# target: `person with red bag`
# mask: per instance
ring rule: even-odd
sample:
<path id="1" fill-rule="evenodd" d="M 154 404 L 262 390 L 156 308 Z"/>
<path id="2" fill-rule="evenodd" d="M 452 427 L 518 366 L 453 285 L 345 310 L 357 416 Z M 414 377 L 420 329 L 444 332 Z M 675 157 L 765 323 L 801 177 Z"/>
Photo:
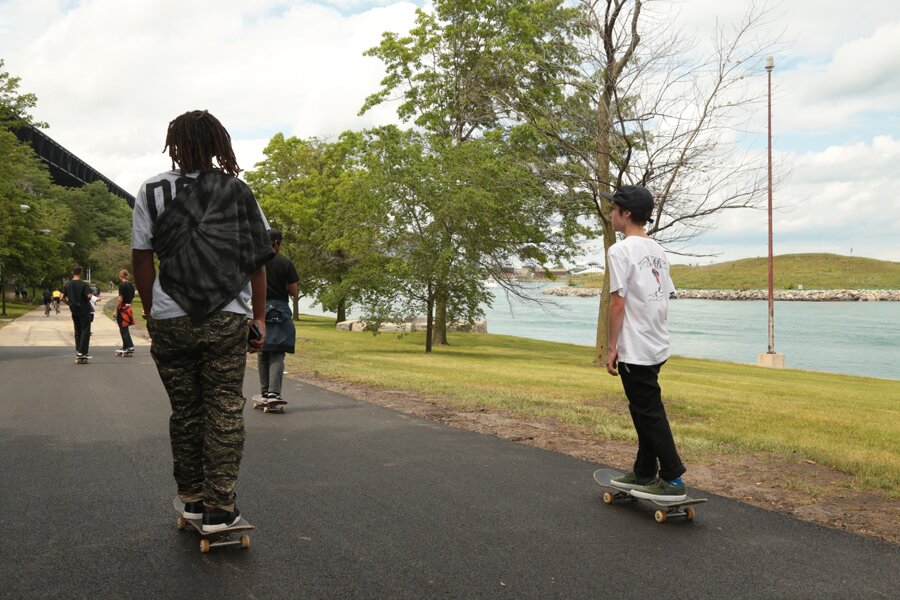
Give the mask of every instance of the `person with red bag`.
<path id="1" fill-rule="evenodd" d="M 135 324 L 132 306 L 132 302 L 135 295 L 135 287 L 129 280 L 129 273 L 126 269 L 122 269 L 119 273 L 120 283 L 118 290 L 118 295 L 115 312 L 115 318 L 120 330 L 120 334 L 123 342 L 121 349 L 117 350 L 116 355 L 131 355 L 134 351 L 134 345 L 130 334 L 129 327 Z"/>

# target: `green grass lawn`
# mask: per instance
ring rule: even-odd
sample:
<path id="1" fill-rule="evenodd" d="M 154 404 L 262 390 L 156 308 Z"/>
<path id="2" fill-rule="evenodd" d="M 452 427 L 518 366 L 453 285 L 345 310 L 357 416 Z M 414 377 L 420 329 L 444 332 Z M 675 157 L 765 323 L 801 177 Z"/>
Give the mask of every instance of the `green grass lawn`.
<path id="1" fill-rule="evenodd" d="M 2 327 L 18 317 L 37 308 L 36 304 L 29 303 L 15 302 L 7 300 L 6 305 L 6 317 L 0 316 L 0 327 Z"/>
<path id="2" fill-rule="evenodd" d="M 795 254 L 774 257 L 774 284 L 776 289 L 838 289 L 900 289 L 900 263 L 866 258 L 825 254 Z M 708 265 L 697 266 L 672 264 L 671 277 L 679 289 L 763 289 L 768 287 L 768 258 L 761 257 Z M 571 278 L 575 284 L 591 287 L 601 287 L 602 277 L 593 276 L 584 278 Z"/>
<path id="3" fill-rule="evenodd" d="M 809 459 L 855 476 L 862 487 L 887 491 L 893 498 L 900 495 L 900 381 L 791 370 L 771 370 L 753 366 L 673 356 L 660 374 L 664 397 L 679 447 L 687 460 L 700 460 L 718 453 L 770 452 L 796 459 Z M 528 417 L 545 417 L 585 427 L 601 438 L 636 441 L 620 381 L 591 365 L 592 348 L 497 335 L 450 334 L 450 345 L 425 355 L 423 334 L 379 335 L 335 331 L 333 319 L 303 316 L 298 331 L 298 352 L 288 362 L 310 373 L 373 386 L 426 393 L 464 408 L 489 407 Z"/>

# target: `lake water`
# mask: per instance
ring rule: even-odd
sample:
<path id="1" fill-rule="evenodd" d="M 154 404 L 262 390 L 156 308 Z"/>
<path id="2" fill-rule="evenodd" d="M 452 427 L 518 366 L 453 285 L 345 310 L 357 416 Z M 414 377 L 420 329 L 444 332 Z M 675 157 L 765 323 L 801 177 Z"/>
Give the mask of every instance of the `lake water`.
<path id="1" fill-rule="evenodd" d="M 900 302 L 775 302 L 775 349 L 785 355 L 786 367 L 895 379 L 900 379 Z M 673 354 L 755 364 L 758 354 L 767 350 L 767 303 L 763 301 L 717 301 L 684 299 L 669 302 L 669 325 Z M 510 304 L 500 290 L 493 307 L 485 309 L 489 332 L 549 341 L 564 342 L 592 346 L 594 342 L 599 304 L 599 297 L 587 298 L 544 296 L 539 291 L 544 284 L 528 284 L 529 291 L 542 300 L 555 302 L 556 306 L 545 306 L 514 300 Z M 301 313 L 326 314 L 305 302 L 301 298 Z"/>

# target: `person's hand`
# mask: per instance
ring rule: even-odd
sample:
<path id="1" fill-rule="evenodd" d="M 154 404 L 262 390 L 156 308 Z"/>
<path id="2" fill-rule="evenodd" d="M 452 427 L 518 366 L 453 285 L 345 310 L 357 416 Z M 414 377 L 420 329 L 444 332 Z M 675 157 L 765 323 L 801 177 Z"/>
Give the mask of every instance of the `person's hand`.
<path id="1" fill-rule="evenodd" d="M 618 353 L 616 348 L 610 348 L 607 355 L 606 363 L 606 367 L 609 374 L 613 376 L 618 376 L 617 365 Z"/>
<path id="2" fill-rule="evenodd" d="M 251 324 L 255 323 L 260 332 L 260 336 L 256 339 L 248 341 L 248 351 L 251 353 L 257 353 L 261 351 L 265 341 L 266 333 L 266 325 L 264 319 L 256 320 L 250 320 Z"/>

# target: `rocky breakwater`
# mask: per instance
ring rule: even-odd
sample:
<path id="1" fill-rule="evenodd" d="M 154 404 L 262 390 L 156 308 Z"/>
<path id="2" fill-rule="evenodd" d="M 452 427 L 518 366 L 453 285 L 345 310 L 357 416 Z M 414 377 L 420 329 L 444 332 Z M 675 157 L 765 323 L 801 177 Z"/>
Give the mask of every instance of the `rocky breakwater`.
<path id="1" fill-rule="evenodd" d="M 427 330 L 427 320 L 424 318 L 416 318 L 400 323 L 389 322 L 383 323 L 379 326 L 378 331 L 382 333 L 400 333 L 423 332 Z M 448 325 L 448 331 L 453 332 L 487 333 L 487 322 L 484 320 L 479 320 L 472 323 L 461 321 Z M 339 331 L 361 332 L 367 330 L 367 323 L 363 320 L 349 320 L 337 323 L 336 328 Z"/>
<path id="2" fill-rule="evenodd" d="M 774 299 L 780 301 L 803 301 L 812 302 L 835 301 L 900 302 L 900 290 L 774 290 Z M 677 297 L 683 299 L 700 299 L 730 301 L 767 300 L 767 290 L 712 290 L 678 289 Z M 544 289 L 543 293 L 548 295 L 585 297 L 600 295 L 600 289 L 594 288 L 582 288 L 570 286 L 558 286 Z"/>
<path id="3" fill-rule="evenodd" d="M 600 295 L 601 290 L 598 288 L 593 288 L 569 286 L 568 285 L 545 288 L 542 293 L 546 295 L 577 297 L 590 297 Z"/>

